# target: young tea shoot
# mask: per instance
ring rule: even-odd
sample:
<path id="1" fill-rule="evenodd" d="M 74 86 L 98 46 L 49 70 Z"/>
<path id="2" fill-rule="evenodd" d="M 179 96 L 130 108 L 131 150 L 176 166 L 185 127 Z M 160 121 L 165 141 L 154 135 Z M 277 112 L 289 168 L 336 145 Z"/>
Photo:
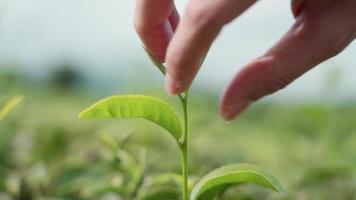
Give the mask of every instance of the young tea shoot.
<path id="1" fill-rule="evenodd" d="M 189 138 L 188 101 L 189 91 L 177 95 L 182 106 L 183 116 L 180 118 L 174 108 L 163 100 L 155 97 L 143 95 L 121 95 L 108 97 L 95 103 L 83 111 L 79 115 L 81 119 L 98 119 L 121 118 L 141 118 L 152 122 L 163 128 L 175 140 L 181 156 L 182 179 L 181 200 L 207 200 L 220 199 L 228 187 L 235 185 L 240 185 L 246 183 L 253 183 L 267 189 L 279 192 L 283 191 L 281 185 L 273 176 L 256 166 L 247 164 L 233 164 L 224 166 L 214 170 L 202 178 L 195 184 L 191 190 L 189 184 L 189 169 L 188 158 L 190 154 L 188 150 L 189 144 Z M 158 61 L 154 57 L 150 52 L 145 50 L 154 64 L 164 76 L 166 73 L 166 69 L 164 65 Z M 161 200 L 156 197 L 155 200 Z"/>

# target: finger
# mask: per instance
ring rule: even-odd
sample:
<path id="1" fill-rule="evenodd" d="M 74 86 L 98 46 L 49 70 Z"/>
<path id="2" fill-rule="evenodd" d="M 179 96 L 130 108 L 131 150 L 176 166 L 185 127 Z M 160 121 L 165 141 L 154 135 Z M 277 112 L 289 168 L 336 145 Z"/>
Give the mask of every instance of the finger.
<path id="1" fill-rule="evenodd" d="M 167 66 L 166 87 L 167 91 L 172 94 L 177 94 L 183 92 L 190 85 L 198 70 L 213 41 L 217 36 L 223 25 L 229 22 L 239 15 L 254 3 L 256 0 L 222 0 L 218 1 L 214 0 L 207 0 L 203 1 L 199 0 L 191 0 L 173 38 L 167 50 L 166 61 Z"/>
<path id="2" fill-rule="evenodd" d="M 239 73 L 235 77 L 228 87 L 222 98 L 220 111 L 224 119 L 231 120 L 248 107 L 250 103 L 279 90 L 283 88 L 304 73 L 316 65 L 337 54 L 343 49 L 352 41 L 354 37 L 350 28 L 350 24 L 345 23 L 345 15 L 344 11 L 336 6 L 333 6 L 313 14 L 304 13 L 298 17 L 296 22 L 292 29 L 271 49 L 262 57 L 250 63 Z"/>
<path id="3" fill-rule="evenodd" d="M 163 62 L 165 57 L 165 53 L 169 42 L 173 34 L 173 30 L 171 24 L 175 27 L 178 22 L 179 17 L 177 16 L 178 14 L 175 8 L 173 0 L 137 0 L 135 18 L 134 22 L 136 31 L 140 37 L 144 44 L 147 49 L 158 59 Z"/>
<path id="4" fill-rule="evenodd" d="M 175 6 L 174 6 L 170 15 L 168 19 L 172 28 L 172 29 L 174 33 L 178 25 L 179 21 L 180 18 L 177 10 Z"/>
<path id="5" fill-rule="evenodd" d="M 309 12 L 307 11 L 312 10 L 314 11 L 321 8 L 325 8 L 325 5 L 332 3 L 334 3 L 335 5 L 335 1 L 333 0 L 294 0 L 292 2 L 292 10 L 294 17 L 297 17 L 302 11 L 305 12 Z M 337 2 L 336 0 L 337 3 L 336 4 L 338 4 L 342 1 Z M 354 1 L 352 0 L 345 0 L 348 1 Z"/>

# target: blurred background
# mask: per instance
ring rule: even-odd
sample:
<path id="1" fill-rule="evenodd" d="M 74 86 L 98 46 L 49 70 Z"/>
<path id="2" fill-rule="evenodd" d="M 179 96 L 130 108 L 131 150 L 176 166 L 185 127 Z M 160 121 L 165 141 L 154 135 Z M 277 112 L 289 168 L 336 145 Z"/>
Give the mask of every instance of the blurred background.
<path id="1" fill-rule="evenodd" d="M 143 168 L 141 176 L 154 178 L 156 174 L 171 172 L 179 173 L 179 158 L 173 141 L 159 128 L 139 120 L 101 121 L 96 122 L 77 119 L 77 115 L 82 109 L 101 98 L 116 94 L 139 93 L 158 96 L 179 107 L 177 100 L 173 97 L 167 96 L 163 90 L 163 79 L 145 54 L 132 26 L 135 2 L 120 0 L 63 0 L 59 1 L 37 0 L 0 0 L 0 107 L 13 96 L 20 95 L 25 99 L 0 123 L 0 199 L 128 199 L 116 189 L 127 186 L 127 170 L 117 171 L 109 143 L 122 144 L 137 158 L 142 154 L 130 151 L 136 147 L 145 147 L 145 165 L 138 158 L 137 165 Z M 274 0 L 265 0 L 258 3 L 237 20 L 226 26 L 213 46 L 192 88 L 191 102 L 192 154 L 191 170 L 194 177 L 198 177 L 210 170 L 223 164 L 238 162 L 258 164 L 280 179 L 287 192 L 279 195 L 251 186 L 230 189 L 225 196 L 229 199 L 356 199 L 356 123 L 356 80 L 354 76 L 356 72 L 356 43 L 351 44 L 344 52 L 314 69 L 283 90 L 258 102 L 238 119 L 231 123 L 225 123 L 218 115 L 218 102 L 220 94 L 236 72 L 252 59 L 262 54 L 269 48 L 287 31 L 294 21 L 288 1 Z M 178 9 L 182 12 L 188 0 L 176 1 Z"/>

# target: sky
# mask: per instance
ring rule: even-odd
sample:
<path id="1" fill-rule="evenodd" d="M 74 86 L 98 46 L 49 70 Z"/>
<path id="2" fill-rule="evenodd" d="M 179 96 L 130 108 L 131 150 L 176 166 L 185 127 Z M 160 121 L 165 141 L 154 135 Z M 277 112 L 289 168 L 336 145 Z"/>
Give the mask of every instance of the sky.
<path id="1" fill-rule="evenodd" d="M 135 2 L 134 0 L 13 0 L 0 0 L 0 67 L 11 63 L 20 69 L 36 76 L 44 75 L 57 66 L 61 62 L 75 63 L 78 69 L 90 76 L 107 80 L 120 78 L 126 81 L 139 80 L 141 76 L 146 76 L 159 79 L 142 49 L 141 43 L 134 31 L 132 24 Z M 239 18 L 226 26 L 213 45 L 204 65 L 192 87 L 215 91 L 219 95 L 236 72 L 252 59 L 261 55 L 277 41 L 292 25 L 294 20 L 290 11 L 290 2 L 285 0 L 264 0 L 259 2 Z M 323 101 L 327 100 L 348 101 L 355 100 L 356 82 L 356 65 L 356 44 L 354 43 L 344 52 L 314 69 L 282 91 L 268 98 L 278 101 Z M 179 11 L 183 12 L 188 0 L 180 0 L 176 2 Z M 337 80 L 335 84 L 330 84 L 330 79 Z"/>

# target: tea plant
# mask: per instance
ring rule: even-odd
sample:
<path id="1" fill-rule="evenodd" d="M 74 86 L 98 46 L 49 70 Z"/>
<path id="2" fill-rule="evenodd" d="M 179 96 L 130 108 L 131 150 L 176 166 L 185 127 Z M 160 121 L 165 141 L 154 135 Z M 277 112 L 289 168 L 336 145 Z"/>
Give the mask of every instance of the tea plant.
<path id="1" fill-rule="evenodd" d="M 91 181 L 96 183 L 84 188 L 82 193 L 84 194 L 85 199 L 101 199 L 104 194 L 104 196 L 111 193 L 123 199 L 132 200 L 137 199 L 138 193 L 141 190 L 143 181 L 145 177 L 144 174 L 146 163 L 145 149 L 142 147 L 136 147 L 134 152 L 129 149 L 128 146 L 133 146 L 127 144 L 131 134 L 121 134 L 119 138 L 114 138 L 106 133 L 101 134 L 100 139 L 105 148 L 105 152 L 109 155 L 109 163 L 107 159 L 103 160 L 104 164 L 107 167 L 111 174 L 100 180 L 96 177 L 96 179 Z M 86 183 L 77 184 L 78 182 L 73 184 L 82 185 Z M 83 180 L 88 181 L 88 178 Z"/>
<path id="2" fill-rule="evenodd" d="M 94 189 L 92 193 L 96 195 L 91 197 L 99 198 L 97 195 L 103 192 L 111 191 L 116 195 L 123 199 L 130 200 L 143 200 L 166 199 L 177 199 L 179 196 L 182 177 L 179 175 L 172 173 L 167 173 L 155 175 L 148 175 L 145 173 L 146 163 L 145 149 L 129 141 L 131 134 L 124 133 L 118 138 L 114 138 L 108 134 L 101 134 L 101 140 L 102 142 L 111 156 L 111 165 L 112 165 L 116 175 L 111 182 L 116 182 L 115 186 L 104 184 Z"/>
<path id="3" fill-rule="evenodd" d="M 280 192 L 282 191 L 282 187 L 276 179 L 263 170 L 255 166 L 247 164 L 237 164 L 227 165 L 212 171 L 197 182 L 190 192 L 189 184 L 188 157 L 190 152 L 188 150 L 189 142 L 188 109 L 188 102 L 189 92 L 187 91 L 178 95 L 183 111 L 183 120 L 180 119 L 176 111 L 166 102 L 155 97 L 142 95 L 126 95 L 112 96 L 99 101 L 81 112 L 79 116 L 84 119 L 97 119 L 120 118 L 142 118 L 152 122 L 162 127 L 172 136 L 176 143 L 181 154 L 182 182 L 182 189 L 181 198 L 184 200 L 212 200 L 221 198 L 227 188 L 233 185 L 239 185 L 245 183 L 253 183 L 265 188 Z M 152 61 L 162 74 L 166 75 L 166 69 L 164 65 L 158 61 L 147 51 L 148 54 Z"/>

